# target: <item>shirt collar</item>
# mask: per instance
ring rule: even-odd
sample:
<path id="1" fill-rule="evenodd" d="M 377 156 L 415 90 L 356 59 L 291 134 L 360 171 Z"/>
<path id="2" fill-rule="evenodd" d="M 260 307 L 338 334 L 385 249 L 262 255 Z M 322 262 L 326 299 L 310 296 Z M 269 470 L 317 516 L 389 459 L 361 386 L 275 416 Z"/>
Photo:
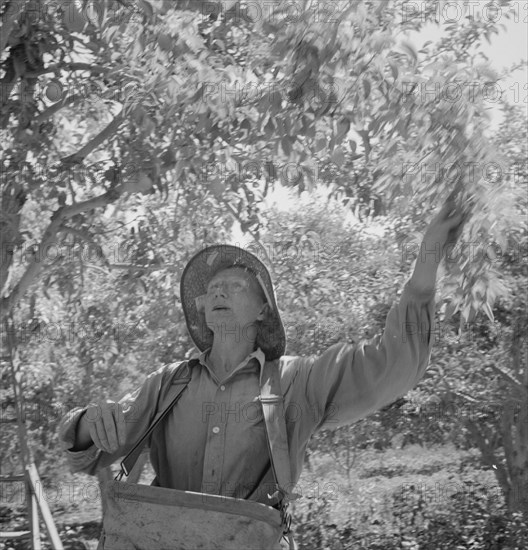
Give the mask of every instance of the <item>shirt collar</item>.
<path id="1" fill-rule="evenodd" d="M 265 362 L 265 355 L 259 346 L 258 348 L 247 356 L 233 371 L 237 370 L 248 364 L 251 359 L 254 358 L 258 361 L 261 369 Z M 202 352 L 197 358 L 201 364 L 206 365 L 206 359 L 208 355 L 212 348 L 208 348 Z"/>

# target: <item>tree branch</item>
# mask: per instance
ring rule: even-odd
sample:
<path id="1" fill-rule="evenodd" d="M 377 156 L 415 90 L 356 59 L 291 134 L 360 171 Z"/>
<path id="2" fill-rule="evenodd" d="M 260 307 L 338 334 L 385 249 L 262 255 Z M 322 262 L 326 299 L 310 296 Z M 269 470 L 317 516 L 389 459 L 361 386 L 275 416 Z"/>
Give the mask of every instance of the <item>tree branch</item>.
<path id="1" fill-rule="evenodd" d="M 505 380 L 506 380 L 509 386 L 513 386 L 514 389 L 526 394 L 526 397 L 528 401 L 528 391 L 522 386 L 521 382 L 512 377 L 511 375 L 496 365 L 490 362 L 489 366 L 501 376 Z"/>
<path id="2" fill-rule="evenodd" d="M 165 265 L 149 266 L 144 266 L 132 264 L 110 264 L 106 265 L 107 271 L 102 267 L 92 264 L 84 263 L 85 267 L 95 269 L 103 272 L 108 275 L 108 270 L 121 270 L 136 271 L 140 270 L 144 272 L 165 271 L 178 272 L 179 268 L 176 266 Z"/>
<path id="3" fill-rule="evenodd" d="M 77 152 L 69 156 L 62 159 L 62 164 L 65 169 L 71 165 L 80 163 L 94 150 L 107 140 L 111 136 L 115 133 L 123 121 L 124 120 L 122 110 L 100 133 L 95 136 Z"/>
<path id="4" fill-rule="evenodd" d="M 51 218 L 51 222 L 46 229 L 39 245 L 41 253 L 37 257 L 42 258 L 43 254 L 54 241 L 63 221 L 76 215 L 93 209 L 105 206 L 114 201 L 119 197 L 119 193 L 115 189 L 104 194 L 82 202 L 67 206 L 62 207 L 55 211 Z M 44 263 L 35 258 L 31 262 L 9 295 L 1 299 L 0 304 L 0 320 L 5 319 L 34 281 L 42 269 Z"/>
<path id="5" fill-rule="evenodd" d="M 87 71 L 91 73 L 105 73 L 109 72 L 110 68 L 94 65 L 87 63 L 76 62 L 78 63 L 70 63 L 65 65 L 57 64 L 51 65 L 46 68 L 41 69 L 37 71 L 29 72 L 26 73 L 26 76 L 31 77 L 37 77 L 44 74 L 52 73 L 56 73 L 62 70 L 68 70 L 72 72 L 77 71 Z"/>
<path id="6" fill-rule="evenodd" d="M 19 15 L 23 13 L 29 0 L 12 0 L 7 3 L 7 8 L 2 16 L 0 36 L 0 52 L 3 52 L 6 46 L 12 31 L 17 21 Z"/>
<path id="7" fill-rule="evenodd" d="M 250 235 L 254 241 L 259 247 L 260 250 L 262 251 L 268 265 L 273 275 L 273 264 L 270 259 L 265 248 L 260 241 L 254 234 L 254 233 L 247 229 L 247 231 Z M 228 201 L 224 199 L 223 202 L 228 210 L 240 225 L 242 225 L 242 222 L 237 212 Z"/>
<path id="8" fill-rule="evenodd" d="M 494 469 L 495 474 L 503 491 L 507 503 L 509 500 L 509 495 L 511 490 L 510 483 L 507 472 L 504 466 L 497 458 L 494 451 L 487 442 L 475 423 L 469 419 L 466 419 L 465 424 L 467 428 L 481 452 L 483 458 L 486 464 Z"/>
<path id="9" fill-rule="evenodd" d="M 82 95 L 77 94 L 77 95 L 66 96 L 63 100 L 58 102 L 51 106 L 41 113 L 35 118 L 35 122 L 40 123 L 48 119 L 65 106 L 74 104 L 75 103 L 79 103 L 85 99 Z"/>

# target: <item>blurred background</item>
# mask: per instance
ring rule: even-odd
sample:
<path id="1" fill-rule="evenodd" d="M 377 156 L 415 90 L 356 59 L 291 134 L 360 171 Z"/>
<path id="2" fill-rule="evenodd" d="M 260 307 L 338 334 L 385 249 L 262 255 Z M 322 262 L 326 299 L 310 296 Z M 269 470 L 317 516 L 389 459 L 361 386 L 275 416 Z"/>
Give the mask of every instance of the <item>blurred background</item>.
<path id="1" fill-rule="evenodd" d="M 55 434 L 60 417 L 72 408 L 105 398 L 114 399 L 137 387 L 151 371 L 194 354 L 179 302 L 179 280 L 184 265 L 199 249 L 213 243 L 240 244 L 270 266 L 288 335 L 287 354 L 316 355 L 337 341 L 360 342 L 382 332 L 386 315 L 412 271 L 423 231 L 452 190 L 471 214 L 458 246 L 449 253 L 438 277 L 435 343 L 428 372 L 416 388 L 393 404 L 350 427 L 318 433 L 310 443 L 292 522 L 300 548 L 517 549 L 528 547 L 527 181 L 527 1 L 503 0 L 487 2 L 377 0 L 268 2 L 166 0 L 4 0 L 0 1 L 0 244 L 1 252 L 0 475 L 12 476 L 22 469 L 17 403 L 32 457 L 40 474 L 42 497 L 49 506 L 65 549 L 96 548 L 102 504 L 97 479 L 69 473 Z M 28 528 L 23 482 L 0 482 L 0 515 L 3 532 Z M 30 548 L 29 540 L 6 540 L 0 548 Z M 42 548 L 51 548 L 43 533 Z"/>

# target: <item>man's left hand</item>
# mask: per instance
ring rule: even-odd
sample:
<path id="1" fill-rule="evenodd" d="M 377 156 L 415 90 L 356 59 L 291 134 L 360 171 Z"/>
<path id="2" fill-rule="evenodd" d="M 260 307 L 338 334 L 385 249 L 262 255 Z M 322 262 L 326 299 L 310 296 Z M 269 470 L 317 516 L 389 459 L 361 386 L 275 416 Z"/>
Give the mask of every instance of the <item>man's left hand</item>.
<path id="1" fill-rule="evenodd" d="M 412 278 L 413 285 L 418 289 L 422 291 L 432 291 L 435 287 L 436 277 L 437 271 L 441 261 L 449 248 L 453 248 L 458 240 L 468 217 L 468 213 L 463 211 L 457 203 L 452 199 L 448 199 L 429 225 L 422 242 Z"/>

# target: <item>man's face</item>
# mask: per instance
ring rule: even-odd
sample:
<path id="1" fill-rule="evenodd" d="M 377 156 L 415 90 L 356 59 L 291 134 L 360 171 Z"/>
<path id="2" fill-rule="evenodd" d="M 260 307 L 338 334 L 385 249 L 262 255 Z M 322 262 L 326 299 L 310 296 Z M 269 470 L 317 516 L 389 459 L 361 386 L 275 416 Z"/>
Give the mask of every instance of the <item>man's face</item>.
<path id="1" fill-rule="evenodd" d="M 218 272 L 209 282 L 205 299 L 205 311 L 206 323 L 213 332 L 217 332 L 221 330 L 239 331 L 242 336 L 252 334 L 251 329 L 255 322 L 263 318 L 264 304 L 263 292 L 255 278 L 242 268 L 231 268 Z"/>

